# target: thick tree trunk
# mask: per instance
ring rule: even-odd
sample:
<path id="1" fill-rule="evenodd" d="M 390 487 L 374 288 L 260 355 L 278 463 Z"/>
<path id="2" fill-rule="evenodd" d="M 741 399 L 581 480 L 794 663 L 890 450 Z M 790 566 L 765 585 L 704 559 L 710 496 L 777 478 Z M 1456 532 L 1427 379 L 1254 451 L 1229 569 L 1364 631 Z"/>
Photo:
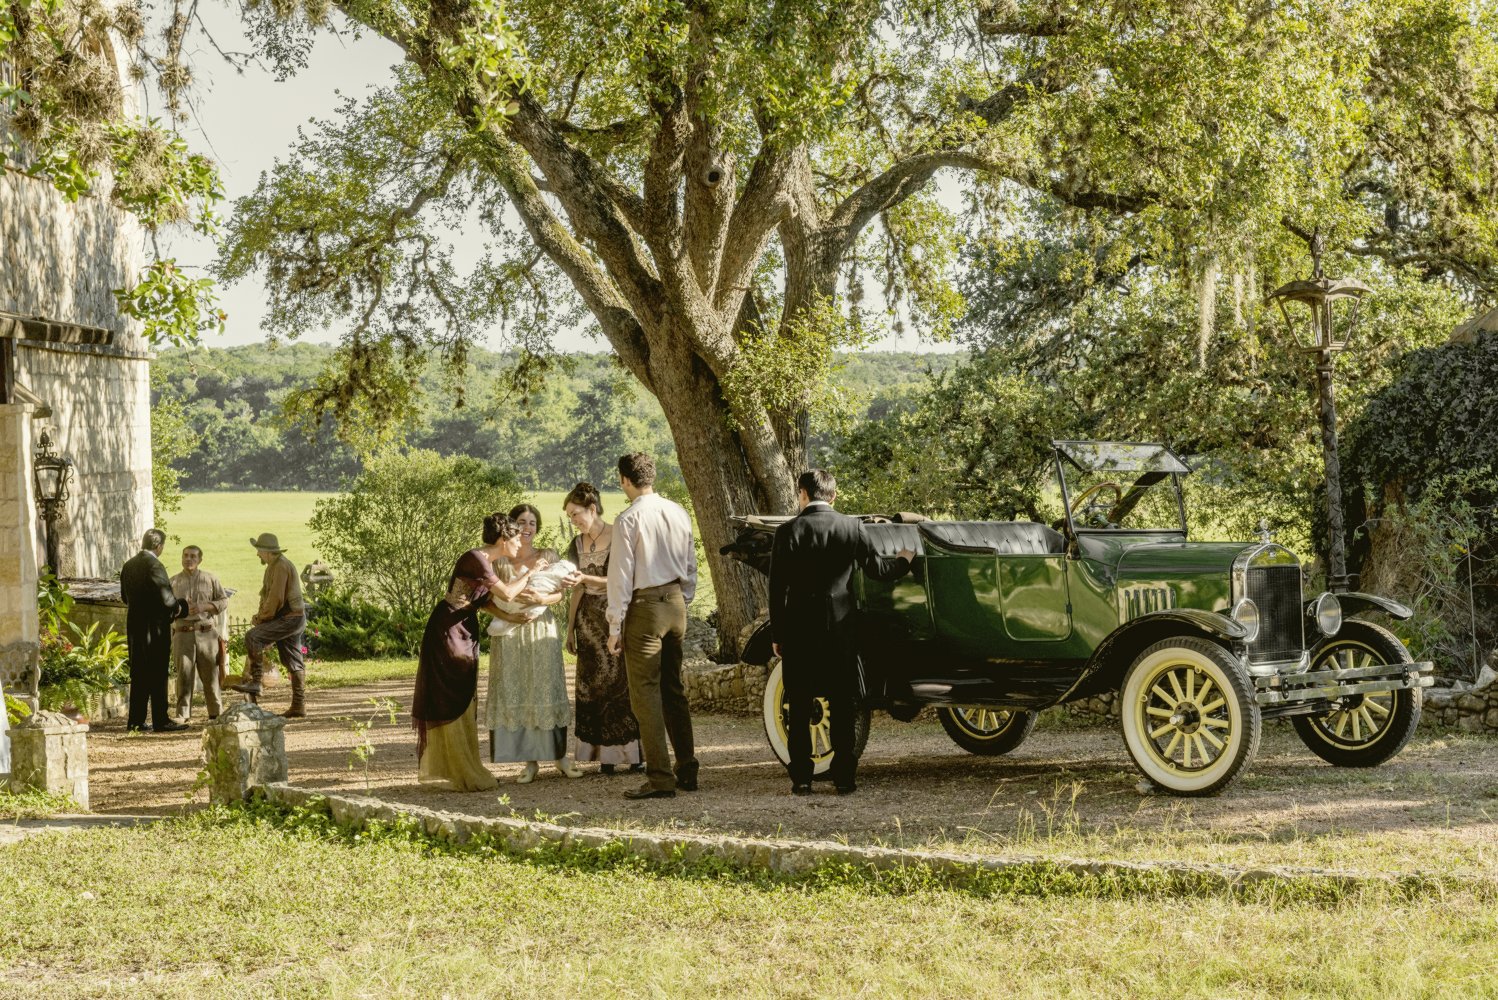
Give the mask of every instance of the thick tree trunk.
<path id="1" fill-rule="evenodd" d="M 670 427 L 683 477 L 690 493 L 717 598 L 719 622 L 720 652 L 727 658 L 738 654 L 740 632 L 767 604 L 766 577 L 719 553 L 736 535 L 728 519 L 734 514 L 794 512 L 794 500 L 791 482 L 762 483 L 755 480 L 731 425 L 729 411 L 716 378 L 699 359 L 691 357 L 683 337 L 669 338 L 670 351 L 687 356 L 666 357 L 653 353 L 649 363 L 654 389 Z"/>

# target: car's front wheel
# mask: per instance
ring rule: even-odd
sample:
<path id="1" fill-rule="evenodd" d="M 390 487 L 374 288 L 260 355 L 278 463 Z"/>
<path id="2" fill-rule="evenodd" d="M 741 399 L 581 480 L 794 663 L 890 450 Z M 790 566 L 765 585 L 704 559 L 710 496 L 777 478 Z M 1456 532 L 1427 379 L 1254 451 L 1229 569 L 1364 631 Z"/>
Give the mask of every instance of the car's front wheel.
<path id="1" fill-rule="evenodd" d="M 1312 752 L 1335 766 L 1370 767 L 1384 763 L 1402 749 L 1414 733 L 1421 716 L 1424 691 L 1418 687 L 1398 690 L 1362 693 L 1346 697 L 1330 712 L 1293 718 L 1293 724 L 1302 741 Z M 1346 621 L 1338 634 L 1323 641 L 1312 650 L 1310 670 L 1353 669 L 1411 661 L 1407 650 L 1395 636 L 1374 623 L 1358 620 Z"/>
<path id="2" fill-rule="evenodd" d="M 1261 733 L 1261 714 L 1244 667 L 1225 650 L 1206 640 L 1183 637 L 1161 641 L 1144 650 L 1128 669 L 1121 692 L 1121 725 L 1127 749 L 1146 778 L 1161 789 L 1183 796 L 1213 795 L 1232 783 L 1257 754 Z"/>
<path id="3" fill-rule="evenodd" d="M 1034 729 L 1039 713 L 974 706 L 970 707 L 944 707 L 937 710 L 938 717 L 944 729 L 956 745 L 973 754 L 984 756 L 996 756 L 1006 754 L 1017 748 Z"/>
<path id="4" fill-rule="evenodd" d="M 773 751 L 782 764 L 789 765 L 790 757 L 788 735 L 790 710 L 785 695 L 781 661 L 776 657 L 767 680 L 763 701 L 763 720 L 767 738 Z M 831 714 L 826 698 L 818 698 L 813 708 L 810 726 L 814 776 L 821 778 L 828 776 L 833 756 L 830 725 Z M 860 758 L 867 744 L 870 724 L 870 710 L 866 705 L 858 704 L 854 710 L 854 756 Z"/>

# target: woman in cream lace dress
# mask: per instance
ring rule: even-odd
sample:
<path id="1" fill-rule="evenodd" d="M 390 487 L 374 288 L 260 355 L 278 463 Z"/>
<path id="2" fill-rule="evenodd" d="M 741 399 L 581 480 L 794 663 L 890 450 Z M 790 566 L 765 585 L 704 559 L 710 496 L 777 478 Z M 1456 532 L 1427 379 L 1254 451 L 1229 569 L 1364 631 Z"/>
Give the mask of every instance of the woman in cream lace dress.
<path id="1" fill-rule="evenodd" d="M 527 784 L 537 776 L 540 761 L 554 760 L 559 771 L 567 777 L 582 777 L 582 772 L 566 757 L 571 708 L 566 688 L 562 641 L 554 614 L 549 610 L 531 621 L 490 606 L 490 613 L 518 626 L 501 635 L 491 635 L 489 680 L 486 714 L 491 739 L 490 756 L 491 762 L 524 762 L 526 766 L 516 781 Z M 533 540 L 540 523 L 539 511 L 527 503 L 512 508 L 509 516 L 520 528 L 521 546 L 515 556 L 496 562 L 495 574 L 505 584 L 558 559 L 555 550 L 535 550 Z M 543 596 L 523 589 L 514 600 L 533 605 L 552 605 L 563 599 L 563 590 Z"/>

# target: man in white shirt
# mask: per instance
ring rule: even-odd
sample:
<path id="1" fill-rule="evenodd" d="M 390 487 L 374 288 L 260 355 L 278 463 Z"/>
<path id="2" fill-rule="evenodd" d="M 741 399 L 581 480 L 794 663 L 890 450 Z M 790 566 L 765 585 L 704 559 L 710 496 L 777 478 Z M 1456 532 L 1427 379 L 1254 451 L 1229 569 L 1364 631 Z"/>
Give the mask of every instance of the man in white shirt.
<path id="1" fill-rule="evenodd" d="M 681 506 L 653 492 L 656 471 L 653 459 L 642 452 L 623 456 L 618 463 L 621 486 L 632 504 L 615 520 L 609 564 L 607 592 L 610 652 L 623 650 L 632 710 L 639 724 L 647 781 L 642 787 L 624 792 L 627 799 L 672 798 L 677 790 L 696 791 L 699 765 L 695 756 L 691 718 L 681 676 L 687 605 L 695 594 L 697 568 L 690 516 Z M 677 762 L 673 771 L 667 744 L 668 737 Z"/>

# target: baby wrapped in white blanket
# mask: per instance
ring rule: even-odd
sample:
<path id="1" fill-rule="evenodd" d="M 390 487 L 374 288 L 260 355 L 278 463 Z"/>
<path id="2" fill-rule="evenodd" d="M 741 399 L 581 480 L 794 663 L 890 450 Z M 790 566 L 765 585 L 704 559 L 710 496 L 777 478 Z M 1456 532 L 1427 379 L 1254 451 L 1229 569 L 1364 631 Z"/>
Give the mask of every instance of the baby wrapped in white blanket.
<path id="1" fill-rule="evenodd" d="M 577 567 L 569 560 L 560 560 L 530 574 L 525 578 L 525 587 L 540 596 L 547 596 L 562 589 L 562 583 L 569 576 L 577 572 Z M 519 602 L 502 600 L 493 596 L 492 603 L 495 607 L 508 613 L 524 616 L 530 622 L 544 613 L 548 605 L 526 604 Z M 503 635 L 518 627 L 520 623 L 493 617 L 486 630 L 491 637 Z"/>

